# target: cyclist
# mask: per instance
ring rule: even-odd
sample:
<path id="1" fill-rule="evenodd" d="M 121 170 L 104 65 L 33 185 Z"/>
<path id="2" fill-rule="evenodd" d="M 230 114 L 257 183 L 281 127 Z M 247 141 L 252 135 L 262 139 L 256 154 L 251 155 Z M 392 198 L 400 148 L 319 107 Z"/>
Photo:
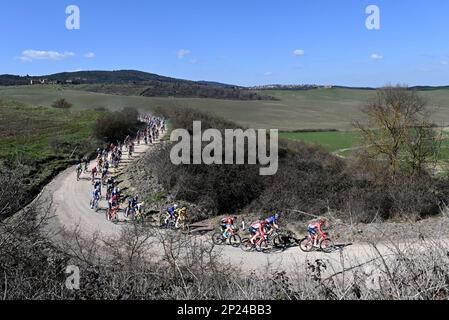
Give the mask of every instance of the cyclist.
<path id="1" fill-rule="evenodd" d="M 323 227 L 326 223 L 326 219 L 322 218 L 320 218 L 316 221 L 314 221 L 309 224 L 307 230 L 308 228 L 309 237 L 311 237 L 314 241 L 314 247 L 318 247 L 318 242 L 319 238 L 323 236 Z"/>
<path id="2" fill-rule="evenodd" d="M 268 230 L 268 232 L 267 233 L 271 235 L 274 231 L 275 230 L 279 229 L 278 223 L 277 225 L 280 215 L 281 214 L 277 213 L 276 214 L 269 217 L 263 221 L 264 226 L 266 226 Z"/>
<path id="3" fill-rule="evenodd" d="M 175 215 L 177 208 L 178 210 L 178 206 L 179 205 L 175 204 L 173 206 L 168 208 L 166 211 L 166 217 L 164 222 L 167 227 L 169 221 L 175 219 Z"/>
<path id="4" fill-rule="evenodd" d="M 107 190 L 106 195 L 107 193 L 107 198 L 110 198 L 114 189 L 115 183 L 115 181 L 113 177 L 111 176 L 107 179 L 106 184 L 107 182 Z"/>
<path id="5" fill-rule="evenodd" d="M 220 226 L 223 232 L 223 236 L 226 240 L 229 236 L 229 232 L 233 230 L 234 228 L 234 223 L 237 221 L 238 217 L 236 216 L 230 216 L 220 220 Z"/>
<path id="6" fill-rule="evenodd" d="M 258 220 L 258 221 L 253 222 L 250 227 L 249 230 L 252 236 L 250 240 L 251 244 L 255 245 L 254 244 L 254 241 L 259 237 L 265 238 L 265 233 L 263 225 L 263 222 Z"/>
<path id="7" fill-rule="evenodd" d="M 78 164 L 78 165 L 76 169 L 77 174 L 77 178 L 78 182 L 80 180 L 80 176 L 83 170 L 82 167 L 82 163 Z"/>
<path id="8" fill-rule="evenodd" d="M 108 160 L 106 159 L 104 162 L 103 168 L 104 167 L 107 171 L 109 169 L 110 165 Z"/>
<path id="9" fill-rule="evenodd" d="M 131 199 L 128 200 L 128 207 L 126 211 L 126 214 L 127 218 L 129 214 L 132 210 L 135 214 L 138 206 L 138 196 L 136 196 Z"/>
<path id="10" fill-rule="evenodd" d="M 117 196 L 117 200 L 120 201 L 121 190 L 116 186 L 116 188 L 115 186 L 111 194 L 113 196 Z"/>
<path id="11" fill-rule="evenodd" d="M 117 215 L 118 207 L 114 206 L 109 208 L 107 213 L 107 217 L 109 221 L 114 220 L 118 219 L 117 218 Z"/>
<path id="12" fill-rule="evenodd" d="M 92 193 L 91 205 L 91 209 L 94 209 L 95 205 L 95 203 L 99 201 L 101 197 L 100 191 L 96 188 L 95 189 Z"/>
<path id="13" fill-rule="evenodd" d="M 175 228 L 179 228 L 180 224 L 181 224 L 186 220 L 187 212 L 187 208 L 185 207 L 178 209 L 175 211 L 175 215 L 176 219 Z"/>
<path id="14" fill-rule="evenodd" d="M 84 173 L 87 173 L 88 169 L 89 160 L 87 156 L 84 156 L 82 160 L 82 161 L 84 164 Z"/>
<path id="15" fill-rule="evenodd" d="M 96 180 L 94 184 L 94 188 L 99 190 L 101 196 L 101 181 Z"/>
<path id="16" fill-rule="evenodd" d="M 108 202 L 109 209 L 111 209 L 115 207 L 116 208 L 118 208 L 118 196 L 116 195 L 112 195 L 114 196 L 111 196 Z"/>
<path id="17" fill-rule="evenodd" d="M 97 177 L 98 171 L 98 170 L 96 166 L 92 168 L 91 172 L 92 180 L 92 184 L 94 184 L 95 180 L 96 175 Z"/>
<path id="18" fill-rule="evenodd" d="M 102 171 L 101 181 L 104 182 L 106 181 L 106 177 L 108 176 L 108 172 L 109 173 L 107 168 L 105 166 Z"/>

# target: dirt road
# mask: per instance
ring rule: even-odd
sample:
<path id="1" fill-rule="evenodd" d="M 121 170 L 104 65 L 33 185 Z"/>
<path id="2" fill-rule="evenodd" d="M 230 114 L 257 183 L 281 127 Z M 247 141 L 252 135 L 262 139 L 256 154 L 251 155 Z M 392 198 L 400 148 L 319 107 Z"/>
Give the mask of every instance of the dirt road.
<path id="1" fill-rule="evenodd" d="M 88 237 L 98 233 L 104 238 L 119 236 L 124 224 L 115 224 L 107 221 L 106 216 L 107 202 L 103 199 L 100 204 L 100 210 L 96 212 L 90 208 L 89 204 L 91 195 L 92 187 L 89 174 L 83 174 L 80 181 L 76 181 L 76 168 L 72 167 L 61 173 L 48 185 L 44 189 L 39 197 L 48 203 L 52 203 L 51 211 L 55 216 L 50 224 L 49 232 L 56 232 L 61 228 L 68 230 L 79 228 L 82 234 Z M 263 272 L 267 269 L 284 270 L 288 272 L 304 268 L 304 264 L 309 261 L 314 262 L 320 258 L 328 264 L 328 272 L 338 271 L 351 265 L 363 264 L 371 260 L 376 255 L 373 247 L 368 244 L 360 243 L 346 247 L 342 250 L 329 254 L 320 252 L 304 253 L 297 247 L 289 249 L 283 252 L 271 254 L 257 253 L 245 253 L 239 248 L 234 248 L 227 246 L 217 248 L 223 260 L 237 266 L 248 272 L 252 271 Z M 132 159 L 125 155 L 116 173 L 120 175 L 125 166 L 132 166 L 134 160 L 146 153 L 151 152 L 155 146 L 136 145 L 136 154 Z M 379 251 L 386 256 L 392 254 L 388 246 L 384 244 L 378 247 Z M 210 234 L 198 236 L 200 241 L 210 241 Z M 120 220 L 125 220 L 124 213 L 120 212 Z M 400 244 L 404 249 L 407 244 Z M 91 163 L 89 168 L 93 167 L 95 163 Z"/>

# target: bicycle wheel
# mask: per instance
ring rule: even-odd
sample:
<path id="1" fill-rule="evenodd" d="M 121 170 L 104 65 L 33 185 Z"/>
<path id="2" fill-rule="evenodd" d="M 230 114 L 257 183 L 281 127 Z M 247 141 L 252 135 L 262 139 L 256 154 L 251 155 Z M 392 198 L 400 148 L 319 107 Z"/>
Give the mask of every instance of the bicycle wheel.
<path id="1" fill-rule="evenodd" d="M 248 252 L 253 251 L 254 249 L 254 245 L 251 243 L 249 238 L 243 238 L 240 247 L 243 251 Z"/>
<path id="2" fill-rule="evenodd" d="M 239 247 L 242 241 L 240 236 L 236 234 L 234 234 L 230 236 L 229 241 L 230 245 L 233 247 Z"/>
<path id="3" fill-rule="evenodd" d="M 334 251 L 335 246 L 333 241 L 331 239 L 327 238 L 327 239 L 322 240 L 320 244 L 320 248 L 323 252 L 328 253 Z"/>
<path id="4" fill-rule="evenodd" d="M 308 237 L 307 237 L 302 240 L 301 240 L 299 244 L 300 248 L 303 252 L 309 252 L 313 250 L 313 241 Z"/>
<path id="5" fill-rule="evenodd" d="M 280 235 L 276 235 L 272 240 L 273 246 L 276 248 L 283 248 L 285 247 L 285 243 L 283 239 Z"/>
<path id="6" fill-rule="evenodd" d="M 271 246 L 268 241 L 269 240 L 262 240 L 258 242 L 256 246 L 256 250 L 259 252 L 263 252 L 266 253 L 270 251 L 271 247 Z"/>
<path id="7" fill-rule="evenodd" d="M 214 244 L 215 245 L 219 245 L 223 244 L 223 237 L 222 233 L 218 232 L 217 232 L 212 235 L 212 241 Z"/>
<path id="8" fill-rule="evenodd" d="M 165 218 L 164 216 L 160 216 L 159 222 L 159 226 L 162 228 L 166 227 Z"/>

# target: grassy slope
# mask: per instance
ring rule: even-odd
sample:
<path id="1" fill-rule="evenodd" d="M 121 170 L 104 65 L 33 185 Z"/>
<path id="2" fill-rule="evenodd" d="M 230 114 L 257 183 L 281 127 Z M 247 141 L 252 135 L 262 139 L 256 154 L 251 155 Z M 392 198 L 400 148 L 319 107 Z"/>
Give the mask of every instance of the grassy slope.
<path id="1" fill-rule="evenodd" d="M 20 103 L 6 102 L 0 101 L 0 167 L 2 162 L 9 163 L 14 168 L 23 168 L 19 171 L 23 174 L 23 180 L 27 186 L 27 190 L 30 195 L 35 194 L 40 188 L 44 184 L 60 171 L 74 163 L 79 156 L 92 150 L 95 144 L 91 137 L 93 126 L 100 113 L 95 111 L 71 111 L 40 107 L 31 107 Z M 69 158 L 74 150 L 73 157 Z"/>
<path id="2" fill-rule="evenodd" d="M 359 144 L 360 137 L 358 133 L 354 131 L 333 131 L 329 132 L 281 132 L 280 137 L 292 140 L 298 140 L 315 145 L 319 145 L 323 147 L 330 152 L 334 152 L 338 150 L 351 148 Z"/>

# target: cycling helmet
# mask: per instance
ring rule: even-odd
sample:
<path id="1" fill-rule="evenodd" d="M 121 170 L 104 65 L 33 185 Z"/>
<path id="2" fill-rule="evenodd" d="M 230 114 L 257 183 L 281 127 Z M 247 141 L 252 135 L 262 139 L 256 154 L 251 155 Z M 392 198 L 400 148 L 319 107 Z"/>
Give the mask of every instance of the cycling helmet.
<path id="1" fill-rule="evenodd" d="M 178 205 L 176 204 L 174 204 L 173 208 L 176 209 L 178 208 Z"/>
<path id="2" fill-rule="evenodd" d="M 237 216 L 233 216 L 234 221 L 235 220 L 238 220 L 238 217 Z"/>
<path id="3" fill-rule="evenodd" d="M 280 217 L 280 213 L 276 213 L 275 215 L 275 219 L 278 220 Z"/>

